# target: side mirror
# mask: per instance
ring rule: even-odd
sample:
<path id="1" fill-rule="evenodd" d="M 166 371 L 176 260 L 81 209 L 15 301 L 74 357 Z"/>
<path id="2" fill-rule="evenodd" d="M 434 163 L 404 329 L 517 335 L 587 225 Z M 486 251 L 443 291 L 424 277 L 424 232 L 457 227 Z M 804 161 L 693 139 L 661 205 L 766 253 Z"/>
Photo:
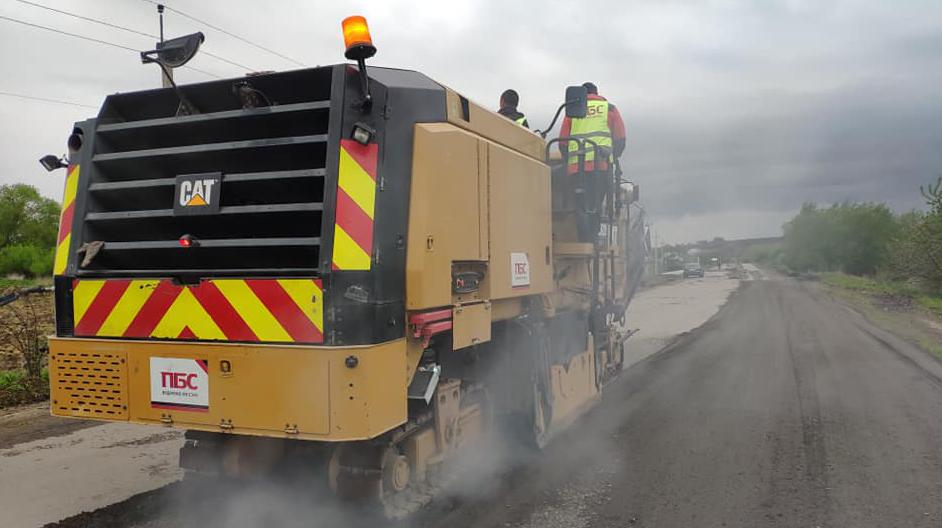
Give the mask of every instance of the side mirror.
<path id="1" fill-rule="evenodd" d="M 584 118 L 587 114 L 587 91 L 584 86 L 578 85 L 567 87 L 565 99 L 565 112 L 567 117 L 572 118 Z"/>
<path id="2" fill-rule="evenodd" d="M 557 110 L 549 126 L 544 130 L 535 130 L 544 140 L 555 125 L 561 112 L 565 109 L 565 115 L 570 118 L 582 118 L 586 117 L 588 110 L 587 104 L 588 98 L 588 94 L 585 86 L 571 86 L 567 87 L 565 101 Z"/>

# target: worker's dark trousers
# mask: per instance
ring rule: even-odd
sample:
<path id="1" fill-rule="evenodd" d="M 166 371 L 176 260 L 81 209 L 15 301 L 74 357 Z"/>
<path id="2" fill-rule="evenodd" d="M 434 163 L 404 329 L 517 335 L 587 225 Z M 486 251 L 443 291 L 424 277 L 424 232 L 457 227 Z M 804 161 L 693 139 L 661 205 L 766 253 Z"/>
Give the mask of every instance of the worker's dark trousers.
<path id="1" fill-rule="evenodd" d="M 597 241 L 601 225 L 601 215 L 604 199 L 609 190 L 611 175 L 610 171 L 590 171 L 576 174 L 572 177 L 578 178 L 576 194 L 582 198 L 577 215 L 577 224 L 580 241 L 593 243 Z"/>

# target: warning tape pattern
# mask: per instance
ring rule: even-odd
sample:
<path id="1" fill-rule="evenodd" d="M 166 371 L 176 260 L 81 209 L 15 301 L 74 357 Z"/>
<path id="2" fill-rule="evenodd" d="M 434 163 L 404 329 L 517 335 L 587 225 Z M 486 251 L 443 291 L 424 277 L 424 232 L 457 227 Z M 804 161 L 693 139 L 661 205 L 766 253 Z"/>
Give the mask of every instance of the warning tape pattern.
<path id="1" fill-rule="evenodd" d="M 84 337 L 156 338 L 268 342 L 323 343 L 323 292 L 321 279 L 211 279 L 202 281 L 197 285 L 178 285 L 167 279 L 73 280 L 74 335 Z"/>
<path id="2" fill-rule="evenodd" d="M 374 143 L 364 145 L 352 140 L 341 140 L 335 213 L 336 217 L 333 244 L 332 266 L 333 270 L 367 270 L 371 268 L 376 187 L 378 145 Z"/>
<path id="3" fill-rule="evenodd" d="M 61 275 L 65 273 L 69 254 L 74 213 L 80 170 L 80 166 L 76 164 L 68 167 L 59 224 L 59 228 L 54 259 L 54 275 Z"/>

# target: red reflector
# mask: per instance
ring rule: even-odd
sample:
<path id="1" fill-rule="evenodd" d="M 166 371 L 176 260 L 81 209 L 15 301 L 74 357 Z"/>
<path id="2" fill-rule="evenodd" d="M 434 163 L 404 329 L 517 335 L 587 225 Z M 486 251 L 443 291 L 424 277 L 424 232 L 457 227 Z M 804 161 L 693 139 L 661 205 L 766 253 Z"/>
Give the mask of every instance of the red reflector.
<path id="1" fill-rule="evenodd" d="M 181 238 L 180 240 L 179 238 L 179 244 L 183 247 L 190 247 L 191 243 L 191 240 L 185 238 Z"/>
<path id="2" fill-rule="evenodd" d="M 188 234 L 184 234 L 186 235 L 181 236 L 178 241 L 181 247 L 186 248 L 195 247 L 199 245 L 198 241 L 195 238 Z"/>

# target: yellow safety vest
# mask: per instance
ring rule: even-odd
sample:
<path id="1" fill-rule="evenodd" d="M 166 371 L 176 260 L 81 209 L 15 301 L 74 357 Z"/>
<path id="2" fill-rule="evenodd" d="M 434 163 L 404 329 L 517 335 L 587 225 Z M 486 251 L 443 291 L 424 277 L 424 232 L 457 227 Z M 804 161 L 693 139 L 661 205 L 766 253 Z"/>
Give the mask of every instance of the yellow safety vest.
<path id="1" fill-rule="evenodd" d="M 520 116 L 519 118 L 515 119 L 515 121 L 518 125 L 523 126 L 525 126 L 524 123 L 526 121 L 526 117 L 524 116 Z"/>
<path id="2" fill-rule="evenodd" d="M 612 163 L 612 135 L 608 125 L 609 102 L 605 100 L 591 99 L 587 102 L 587 113 L 585 118 L 571 118 L 570 136 L 572 137 L 590 140 L 600 147 L 608 148 L 609 153 L 607 162 Z M 595 157 L 594 149 L 592 144 L 587 143 L 585 146 L 587 150 L 584 160 L 587 162 L 594 161 Z M 578 164 L 579 160 L 578 155 L 572 155 L 567 162 L 571 165 Z M 568 151 L 578 150 L 576 143 L 569 143 Z"/>

